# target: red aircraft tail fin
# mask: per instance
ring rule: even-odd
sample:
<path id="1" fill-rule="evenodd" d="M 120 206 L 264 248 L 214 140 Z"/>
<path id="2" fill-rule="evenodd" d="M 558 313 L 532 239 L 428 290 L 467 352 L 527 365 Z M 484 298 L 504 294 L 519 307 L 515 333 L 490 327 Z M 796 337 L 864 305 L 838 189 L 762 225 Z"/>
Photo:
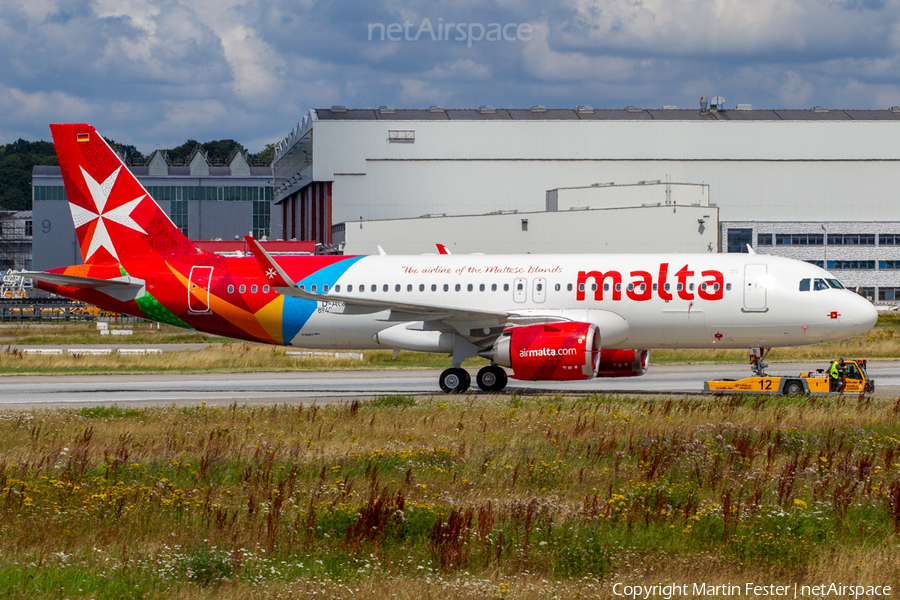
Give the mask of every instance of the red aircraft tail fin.
<path id="1" fill-rule="evenodd" d="M 51 124 L 50 126 L 84 263 L 121 262 L 128 257 L 181 254 L 197 255 L 201 253 L 174 224 L 110 147 L 90 124 Z"/>

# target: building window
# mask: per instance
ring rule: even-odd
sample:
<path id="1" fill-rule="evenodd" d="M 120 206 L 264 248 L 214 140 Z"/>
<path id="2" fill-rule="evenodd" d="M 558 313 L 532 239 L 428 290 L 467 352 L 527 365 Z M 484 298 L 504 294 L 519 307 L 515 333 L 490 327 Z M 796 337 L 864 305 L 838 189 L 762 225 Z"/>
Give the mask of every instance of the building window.
<path id="1" fill-rule="evenodd" d="M 758 233 L 757 236 L 757 246 L 773 246 L 773 235 L 770 233 Z"/>
<path id="2" fill-rule="evenodd" d="M 388 130 L 388 141 L 392 143 L 415 143 L 415 130 Z"/>
<path id="3" fill-rule="evenodd" d="M 776 234 L 776 245 L 799 245 L 803 246 L 807 245 L 816 246 L 820 246 L 824 244 L 824 234 Z"/>
<path id="4" fill-rule="evenodd" d="M 837 260 L 835 261 L 828 261 L 828 270 L 875 270 L 875 261 L 873 260 L 868 261 L 864 260 Z"/>
<path id="5" fill-rule="evenodd" d="M 881 245 L 893 246 L 900 245 L 900 234 L 878 234 L 878 244 Z"/>
<path id="6" fill-rule="evenodd" d="M 523 232 L 527 232 L 528 230 L 528 219 L 522 219 L 521 222 L 522 230 Z"/>
<path id="7" fill-rule="evenodd" d="M 895 301 L 900 300 L 900 288 L 886 288 L 880 287 L 878 290 L 878 301 Z"/>
<path id="8" fill-rule="evenodd" d="M 25 236 L 28 237 L 32 237 L 33 235 L 33 221 L 31 220 L 26 220 L 25 223 Z"/>
<path id="9" fill-rule="evenodd" d="M 828 234 L 828 245 L 858 246 L 856 245 L 875 246 L 875 234 Z"/>
<path id="10" fill-rule="evenodd" d="M 747 245 L 752 244 L 752 229 L 748 228 L 744 229 L 728 229 L 727 239 L 728 251 L 730 253 L 748 253 Z"/>
<path id="11" fill-rule="evenodd" d="M 806 260 L 805 262 L 821 268 L 824 268 L 824 261 L 822 260 Z"/>
<path id="12" fill-rule="evenodd" d="M 879 262 L 879 270 L 896 270 L 900 269 L 900 260 L 884 260 Z"/>
<path id="13" fill-rule="evenodd" d="M 870 302 L 874 302 L 875 294 L 875 287 L 856 287 L 856 293 L 864 297 L 870 301 Z"/>

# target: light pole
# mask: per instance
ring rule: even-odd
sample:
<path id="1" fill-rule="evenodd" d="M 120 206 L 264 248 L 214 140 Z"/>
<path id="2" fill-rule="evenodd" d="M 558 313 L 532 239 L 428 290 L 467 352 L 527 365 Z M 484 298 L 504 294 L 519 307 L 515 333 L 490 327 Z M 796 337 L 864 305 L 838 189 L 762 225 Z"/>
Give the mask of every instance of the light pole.
<path id="1" fill-rule="evenodd" d="M 826 271 L 827 269 L 827 228 L 825 224 L 821 224 L 820 226 L 823 231 L 823 267 Z"/>

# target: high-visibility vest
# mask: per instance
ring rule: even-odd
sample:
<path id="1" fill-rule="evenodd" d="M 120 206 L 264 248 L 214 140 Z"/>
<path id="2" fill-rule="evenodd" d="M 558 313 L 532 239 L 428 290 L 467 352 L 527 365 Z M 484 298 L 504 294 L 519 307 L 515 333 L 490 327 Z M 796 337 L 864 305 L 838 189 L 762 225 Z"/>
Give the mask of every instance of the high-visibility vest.
<path id="1" fill-rule="evenodd" d="M 835 361 L 832 365 L 830 370 L 830 374 L 831 378 L 836 379 L 838 379 L 840 375 L 837 361 Z"/>

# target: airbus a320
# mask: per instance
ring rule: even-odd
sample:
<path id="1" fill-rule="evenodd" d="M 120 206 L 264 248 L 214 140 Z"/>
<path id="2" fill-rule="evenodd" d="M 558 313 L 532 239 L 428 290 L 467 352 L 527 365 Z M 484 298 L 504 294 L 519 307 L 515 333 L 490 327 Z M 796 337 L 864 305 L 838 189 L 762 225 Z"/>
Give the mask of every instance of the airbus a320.
<path id="1" fill-rule="evenodd" d="M 647 372 L 651 348 L 740 348 L 796 346 L 843 339 L 868 331 L 878 318 L 872 303 L 845 288 L 825 270 L 801 261 L 756 254 L 413 255 L 272 257 L 254 238 L 246 238 L 253 256 L 226 257 L 203 251 L 185 237 L 91 125 L 84 124 L 50 125 L 84 264 L 26 274 L 42 289 L 112 311 L 241 340 L 314 349 L 392 349 L 449 354 L 451 366 L 440 375 L 439 386 L 446 392 L 463 392 L 471 386 L 470 374 L 461 367 L 465 359 L 481 355 L 492 362 L 477 372 L 476 385 L 484 391 L 500 392 L 510 377 L 522 380 L 566 380 L 638 376 Z"/>

